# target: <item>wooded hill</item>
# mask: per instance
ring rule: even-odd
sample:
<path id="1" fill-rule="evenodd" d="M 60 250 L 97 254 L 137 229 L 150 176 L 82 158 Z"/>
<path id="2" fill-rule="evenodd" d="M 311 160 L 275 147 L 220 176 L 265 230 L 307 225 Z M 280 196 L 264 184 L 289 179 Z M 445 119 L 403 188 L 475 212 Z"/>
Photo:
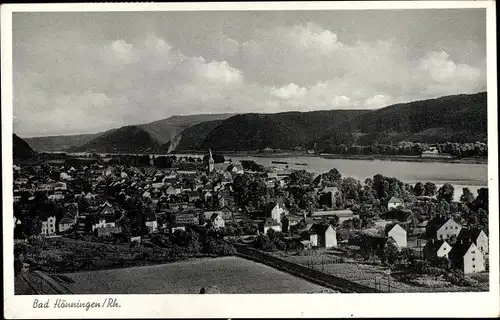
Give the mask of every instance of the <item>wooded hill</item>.
<path id="1" fill-rule="evenodd" d="M 359 145 L 364 146 L 396 143 L 403 141 L 430 143 L 487 141 L 487 95 L 485 91 L 477 94 L 464 94 L 398 104 L 375 110 L 335 110 L 304 112 L 288 112 L 272 114 L 251 113 L 234 115 L 228 114 L 177 116 L 146 124 L 124 127 L 93 135 L 35 138 L 25 139 L 30 143 L 34 142 L 35 150 L 63 150 L 109 152 L 121 152 L 162 151 L 205 150 L 209 148 L 222 151 L 253 151 L 267 148 L 289 150 L 299 147 L 310 149 L 316 145 L 316 151 L 321 151 L 336 145 Z"/>

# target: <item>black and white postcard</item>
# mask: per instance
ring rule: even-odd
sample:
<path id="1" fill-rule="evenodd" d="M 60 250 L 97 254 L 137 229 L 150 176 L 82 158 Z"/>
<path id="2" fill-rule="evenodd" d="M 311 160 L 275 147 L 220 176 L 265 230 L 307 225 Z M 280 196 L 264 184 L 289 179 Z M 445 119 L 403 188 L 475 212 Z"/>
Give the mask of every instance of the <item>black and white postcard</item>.
<path id="1" fill-rule="evenodd" d="M 239 317 L 310 317 L 497 316 L 499 311 L 498 157 L 495 2 L 491 1 L 424 1 L 356 2 L 182 3 L 178 4 L 120 3 L 2 5 L 2 133 L 4 312 L 6 318 Z"/>

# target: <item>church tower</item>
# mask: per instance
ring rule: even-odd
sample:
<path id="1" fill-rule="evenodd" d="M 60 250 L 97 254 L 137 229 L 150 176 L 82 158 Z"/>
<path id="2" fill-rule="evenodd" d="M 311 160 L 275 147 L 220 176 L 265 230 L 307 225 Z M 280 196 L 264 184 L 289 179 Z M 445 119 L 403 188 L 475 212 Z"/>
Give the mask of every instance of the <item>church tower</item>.
<path id="1" fill-rule="evenodd" d="M 213 172 L 215 168 L 214 163 L 214 158 L 213 160 L 211 149 L 209 149 L 209 153 L 208 166 L 208 171 L 209 173 Z"/>

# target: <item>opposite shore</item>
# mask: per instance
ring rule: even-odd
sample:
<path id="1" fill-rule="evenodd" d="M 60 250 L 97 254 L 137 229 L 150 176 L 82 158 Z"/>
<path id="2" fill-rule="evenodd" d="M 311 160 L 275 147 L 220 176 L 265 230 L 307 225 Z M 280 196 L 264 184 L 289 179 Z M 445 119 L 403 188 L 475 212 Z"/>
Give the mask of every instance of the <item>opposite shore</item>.
<path id="1" fill-rule="evenodd" d="M 329 159 L 350 160 L 373 160 L 407 162 L 447 163 L 479 164 L 488 164 L 488 159 L 480 157 L 470 158 L 457 158 L 435 157 L 406 156 L 398 155 L 383 155 L 379 154 L 371 155 L 360 155 L 338 154 L 310 154 L 302 151 L 298 152 L 291 151 L 273 152 L 245 151 L 217 151 L 216 153 L 226 156 L 236 156 L 240 157 L 245 156 L 250 156 L 264 158 L 278 158 L 301 157 L 312 157 Z M 168 154 L 172 156 L 177 154 L 182 155 L 187 154 L 200 155 L 204 155 L 206 152 L 190 150 L 188 151 Z"/>

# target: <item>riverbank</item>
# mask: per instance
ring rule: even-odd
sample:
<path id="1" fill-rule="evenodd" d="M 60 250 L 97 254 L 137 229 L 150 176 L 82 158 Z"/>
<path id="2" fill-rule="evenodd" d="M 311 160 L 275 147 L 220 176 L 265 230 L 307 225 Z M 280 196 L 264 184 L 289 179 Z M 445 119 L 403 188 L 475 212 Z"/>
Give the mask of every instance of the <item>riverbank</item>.
<path id="1" fill-rule="evenodd" d="M 487 164 L 489 159 L 485 158 L 463 158 L 459 159 L 455 158 L 444 158 L 446 157 L 439 158 L 412 156 L 383 155 L 352 155 L 331 154 L 327 155 L 320 155 L 320 157 L 327 159 L 357 160 L 372 160 L 406 162 L 444 163 L 451 163 L 474 164 Z"/>
<path id="2" fill-rule="evenodd" d="M 226 157 L 245 157 L 245 156 L 261 158 L 277 158 L 304 157 L 329 159 L 346 160 L 370 160 L 374 161 L 378 160 L 383 161 L 412 162 L 437 163 L 451 163 L 474 164 L 488 164 L 488 158 L 460 158 L 434 157 L 429 157 L 375 154 L 370 155 L 338 154 L 313 154 L 302 151 L 282 151 L 265 152 L 259 151 L 215 151 L 215 153 L 223 155 Z M 170 155 L 186 155 L 186 154 L 203 156 L 207 152 L 195 150 L 179 153 L 173 153 Z"/>

